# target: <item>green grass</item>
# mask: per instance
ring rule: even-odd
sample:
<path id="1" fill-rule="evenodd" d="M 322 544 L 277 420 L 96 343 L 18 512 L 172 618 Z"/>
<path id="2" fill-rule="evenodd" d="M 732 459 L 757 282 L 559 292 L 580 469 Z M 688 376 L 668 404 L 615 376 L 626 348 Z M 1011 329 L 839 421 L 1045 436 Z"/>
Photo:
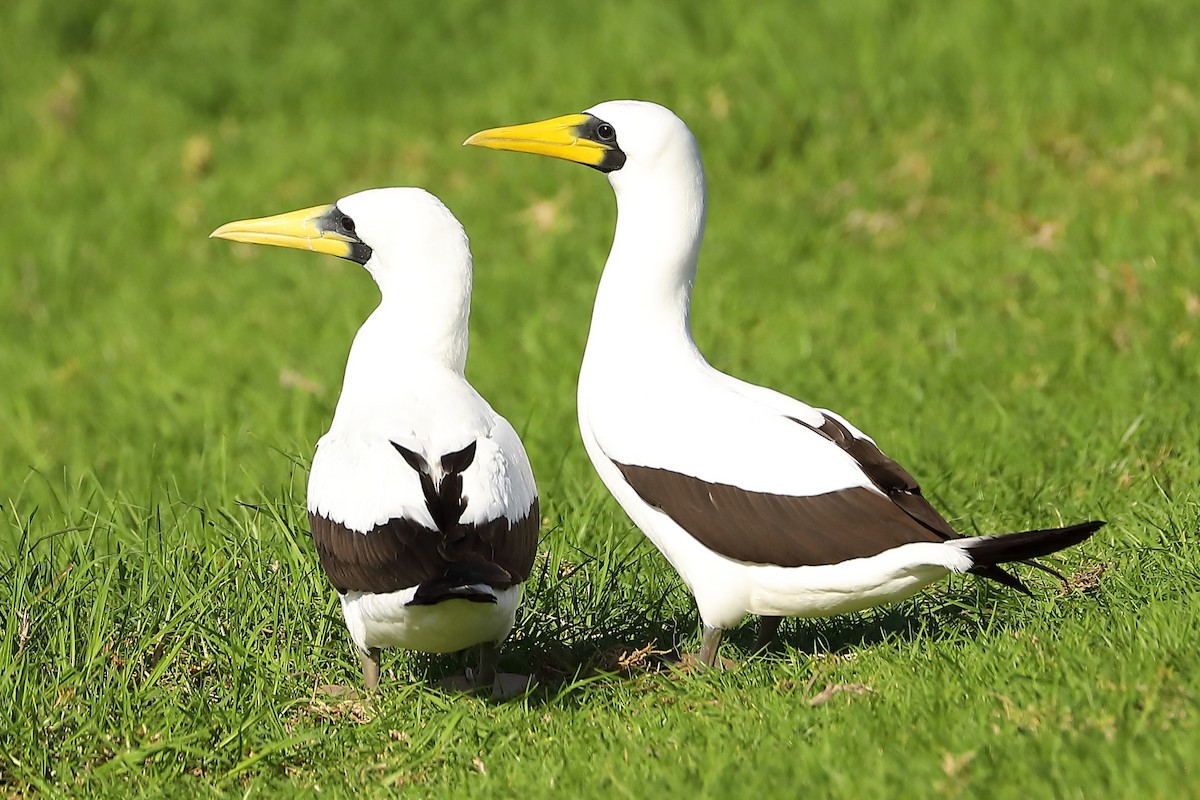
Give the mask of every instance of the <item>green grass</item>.
<path id="1" fill-rule="evenodd" d="M 341 0 L 280 5 L 11 0 L 0 28 L 0 338 L 0 626 L 0 795 L 440 796 L 1199 797 L 1200 447 L 1200 13 L 1189 3 L 678 3 L 626 0 L 573 8 L 531 2 L 368 5 Z M 1068 592 L 1036 574 L 1034 600 L 960 578 L 897 606 L 833 620 L 787 623 L 775 653 L 751 657 L 752 627 L 733 632 L 727 652 L 742 664 L 728 673 L 686 674 L 616 665 L 622 651 L 696 647 L 695 608 L 661 557 L 643 541 L 593 476 L 574 427 L 574 386 L 593 290 L 612 234 L 613 201 L 601 177 L 580 167 L 458 147 L 476 129 L 571 112 L 617 96 L 653 99 L 677 109 L 700 138 L 710 178 L 710 220 L 693 313 L 696 338 L 715 366 L 845 413 L 918 476 L 935 502 L 965 531 L 1007 531 L 1103 515 L 1111 525 L 1058 563 L 1093 588 Z M 368 276 L 343 262 L 205 240 L 220 222 L 331 201 L 360 188 L 420 184 L 440 195 L 468 226 L 477 259 L 470 378 L 522 432 L 543 494 L 543 558 L 503 657 L 504 668 L 537 671 L 542 688 L 507 704 L 439 693 L 427 684 L 460 668 L 455 659 L 387 654 L 384 693 L 366 703 L 335 700 L 318 687 L 358 681 L 357 664 L 307 536 L 302 503 L 307 461 L 333 410 L 349 340 L 377 298 Z"/>

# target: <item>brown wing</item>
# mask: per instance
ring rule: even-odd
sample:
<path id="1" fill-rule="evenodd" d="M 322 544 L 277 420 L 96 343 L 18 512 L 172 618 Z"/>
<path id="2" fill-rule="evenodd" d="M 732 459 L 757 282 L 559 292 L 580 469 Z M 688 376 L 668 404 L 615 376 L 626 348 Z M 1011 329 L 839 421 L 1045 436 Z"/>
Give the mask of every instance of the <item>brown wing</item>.
<path id="1" fill-rule="evenodd" d="M 869 557 L 904 544 L 921 541 L 941 542 L 959 535 L 922 495 L 919 485 L 907 471 L 868 440 L 856 438 L 845 425 L 825 414 L 823 424 L 817 428 L 798 420 L 793 420 L 834 443 L 853 458 L 883 495 L 861 486 L 814 496 L 777 495 L 746 490 L 736 486 L 708 482 L 682 473 L 647 467 L 617 464 L 627 481 L 643 500 L 665 513 L 712 551 L 742 561 L 791 567 L 830 564 L 856 558 Z"/>
<path id="2" fill-rule="evenodd" d="M 310 524 L 321 566 L 337 591 L 391 592 L 426 584 L 483 583 L 498 589 L 508 588 L 527 580 L 535 557 L 539 520 L 539 507 L 536 498 L 527 513 L 514 524 L 502 517 L 479 525 L 455 524 L 451 537 L 404 518 L 393 519 L 365 533 L 354 531 L 319 514 L 309 513 Z"/>
<path id="3" fill-rule="evenodd" d="M 510 576 L 511 585 L 528 580 L 535 559 L 540 525 L 539 500 L 534 498 L 532 505 L 523 517 L 511 524 L 505 519 L 498 519 L 477 527 L 463 539 L 468 543 L 472 550 L 486 560 L 499 566 Z"/>
<path id="4" fill-rule="evenodd" d="M 860 466 L 870 480 L 907 514 L 930 530 L 941 535 L 941 539 L 957 538 L 959 534 L 922 495 L 920 485 L 902 466 L 886 455 L 872 441 L 856 438 L 840 421 L 823 414 L 825 421 L 818 429 L 796 420 L 800 424 L 824 435 L 848 453 Z"/>
<path id="5" fill-rule="evenodd" d="M 481 583 L 500 590 L 526 581 L 534 560 L 539 524 L 539 506 L 536 496 L 522 518 L 510 523 L 504 516 L 474 525 L 460 522 L 468 500 L 462 493 L 462 473 L 474 462 L 476 443 L 440 457 L 442 479 L 435 483 L 429 464 L 417 453 L 393 442 L 393 447 L 418 475 L 428 512 L 437 527 L 432 529 L 407 518 L 395 518 L 364 533 L 351 530 L 321 515 L 310 513 L 310 525 L 322 567 L 340 593 L 350 590 L 383 593 L 419 586 L 413 602 L 430 603 L 453 596 L 494 601 L 491 595 L 473 598 L 461 591 L 462 587 Z"/>
<path id="6" fill-rule="evenodd" d="M 862 486 L 815 496 L 792 496 L 756 492 L 725 484 L 713 483 L 677 472 L 614 462 L 630 485 L 646 503 L 663 511 L 710 550 L 740 561 L 789 567 L 833 564 L 851 559 L 873 556 L 897 546 L 917 541 L 942 541 L 946 538 L 921 525 L 887 498 Z"/>
<path id="7" fill-rule="evenodd" d="M 855 459 L 870 479 L 905 513 L 944 540 L 961 536 L 923 496 L 919 484 L 903 467 L 886 455 L 873 442 L 855 437 L 844 424 L 824 413 L 824 423 L 817 429 L 795 420 L 801 424 L 824 435 L 839 446 Z M 968 571 L 999 582 L 1026 594 L 1031 593 L 1018 578 L 997 565 L 977 564 Z M 1047 569 L 1033 562 L 1027 562 L 1042 569 Z"/>

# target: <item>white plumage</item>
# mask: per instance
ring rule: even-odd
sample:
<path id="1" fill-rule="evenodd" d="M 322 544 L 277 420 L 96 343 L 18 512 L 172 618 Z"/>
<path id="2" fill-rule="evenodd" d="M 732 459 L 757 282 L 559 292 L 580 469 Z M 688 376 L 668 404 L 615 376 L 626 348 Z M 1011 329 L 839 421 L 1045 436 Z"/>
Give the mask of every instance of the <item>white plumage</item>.
<path id="1" fill-rule="evenodd" d="M 975 572 L 1023 590 L 1021 582 L 997 565 L 1039 557 L 1084 540 L 1103 523 L 1087 523 L 1063 529 L 964 539 L 925 501 L 916 482 L 868 438 L 836 414 L 713 370 L 695 346 L 690 331 L 690 297 L 706 219 L 705 177 L 696 140 L 683 122 L 669 110 L 651 103 L 615 100 L 575 114 L 540 122 L 482 131 L 465 143 L 580 162 L 606 173 L 617 197 L 617 229 L 598 289 L 578 387 L 579 423 L 585 447 L 601 479 L 635 523 L 669 560 L 696 598 L 705 629 L 701 660 L 714 664 L 722 631 L 750 613 L 764 616 L 762 645 L 773 635 L 779 617 L 834 615 L 904 598 L 950 572 Z"/>
<path id="2" fill-rule="evenodd" d="M 412 187 L 358 192 L 331 205 L 223 226 L 213 236 L 325 252 L 364 264 L 381 289 L 381 303 L 361 327 L 350 350 L 342 390 L 330 429 L 318 442 L 308 486 L 308 508 L 321 565 L 339 593 L 349 634 L 363 657 L 365 682 L 372 688 L 379 679 L 379 648 L 398 647 L 430 652 L 451 652 L 479 644 L 485 647 L 480 680 L 490 682 L 494 674 L 494 644 L 508 635 L 535 552 L 538 522 L 537 494 L 529 461 L 517 433 L 464 379 L 472 278 L 468 239 L 455 217 L 433 195 Z"/>

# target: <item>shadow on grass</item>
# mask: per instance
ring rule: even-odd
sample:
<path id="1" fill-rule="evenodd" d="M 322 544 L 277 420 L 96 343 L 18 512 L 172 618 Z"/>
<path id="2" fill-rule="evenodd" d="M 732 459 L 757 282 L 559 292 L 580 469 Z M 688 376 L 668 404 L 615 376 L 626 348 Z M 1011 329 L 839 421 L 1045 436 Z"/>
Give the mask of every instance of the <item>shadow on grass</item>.
<path id="1" fill-rule="evenodd" d="M 640 668 L 676 651 L 679 642 L 695 629 L 695 617 L 682 621 L 669 618 L 668 598 L 680 588 L 674 579 L 663 581 L 647 602 L 647 583 L 633 580 L 657 571 L 644 560 L 657 556 L 637 539 L 592 555 L 574 547 L 567 556 L 547 552 L 540 555 L 525 590 L 525 598 L 515 628 L 501 647 L 499 669 L 533 676 L 538 688 L 527 699 L 547 699 L 566 686 L 607 676 L 620 680 L 638 673 Z M 475 649 L 452 655 L 412 654 L 404 670 L 414 679 L 432 687 L 445 678 L 459 674 L 475 664 Z"/>
<path id="2" fill-rule="evenodd" d="M 1024 598 L 983 582 L 969 580 L 918 594 L 914 598 L 892 605 L 886 605 L 856 613 L 824 618 L 792 618 L 784 620 L 774 641 L 767 649 L 768 654 L 789 646 L 809 656 L 838 655 L 882 645 L 944 642 L 956 640 L 968 641 L 1003 628 L 1022 616 L 1019 607 Z M 753 652 L 758 625 L 744 625 L 727 635 L 726 640 L 748 654 Z"/>
<path id="3" fill-rule="evenodd" d="M 919 600 L 881 609 L 828 618 L 793 618 L 784 620 L 774 641 L 767 649 L 768 654 L 786 646 L 811 656 L 835 655 L 889 643 L 947 639 L 976 634 L 985 627 L 984 621 L 976 615 L 948 607 L 933 608 Z M 752 653 L 757 633 L 757 626 L 745 625 L 728 635 L 727 640 L 746 653 Z"/>
<path id="4" fill-rule="evenodd" d="M 560 696 L 570 687 L 598 683 L 615 685 L 680 666 L 680 656 L 699 647 L 699 624 L 691 598 L 652 548 L 640 536 L 610 541 L 594 555 L 577 548 L 540 554 L 527 585 L 515 628 L 500 649 L 499 670 L 533 676 L 537 688 L 522 699 L 538 705 Z M 754 652 L 759 622 L 751 618 L 725 634 L 722 655 L 733 660 L 776 657 L 785 648 L 810 657 L 847 654 L 882 645 L 895 647 L 927 642 L 970 641 L 1020 618 L 1023 599 L 982 582 L 969 579 L 952 581 L 897 604 L 829 618 L 785 619 L 772 645 L 761 656 Z M 454 654 L 384 652 L 385 684 L 419 684 L 436 691 L 440 682 L 476 667 L 476 648 Z M 327 623 L 331 629 L 341 628 L 339 616 L 332 612 Z M 348 641 L 340 659 L 348 662 L 352 657 Z"/>
<path id="5" fill-rule="evenodd" d="M 682 652 L 698 645 L 698 620 L 694 613 L 671 618 L 664 614 L 666 594 L 645 611 L 616 580 L 603 585 L 595 582 L 596 560 L 591 559 L 551 580 L 549 588 L 507 641 L 501 656 L 501 668 L 533 675 L 538 686 L 523 701 L 539 705 L 563 696 L 570 687 L 598 683 L 620 683 L 679 668 Z M 989 587 L 960 586 L 933 597 L 921 596 L 893 606 L 829 618 L 784 620 L 776 639 L 761 655 L 754 652 L 759 626 L 753 618 L 726 633 L 722 654 L 736 661 L 776 655 L 786 647 L 810 656 L 841 655 L 877 646 L 974 639 L 1003 625 L 1011 601 Z M 474 654 L 464 657 L 418 656 L 424 668 L 412 672 L 428 685 L 473 665 Z M 573 593 L 573 580 L 582 580 L 581 587 L 602 587 L 589 599 Z M 612 577 L 637 567 L 626 561 Z"/>

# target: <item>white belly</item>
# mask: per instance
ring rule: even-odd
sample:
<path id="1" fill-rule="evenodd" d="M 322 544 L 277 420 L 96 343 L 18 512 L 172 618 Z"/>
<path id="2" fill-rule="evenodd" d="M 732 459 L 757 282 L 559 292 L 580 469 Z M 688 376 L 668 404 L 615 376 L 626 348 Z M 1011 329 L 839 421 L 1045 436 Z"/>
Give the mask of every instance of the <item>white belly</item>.
<path id="1" fill-rule="evenodd" d="M 919 542 L 900 546 L 872 557 L 855 559 L 831 565 L 795 567 L 742 565 L 743 580 L 748 582 L 746 612 L 756 615 L 818 617 L 854 612 L 881 604 L 903 600 L 952 571 L 964 571 L 972 565 L 969 555 L 961 549 L 939 543 Z"/>
<path id="2" fill-rule="evenodd" d="M 486 642 L 499 642 L 505 638 L 513 626 L 522 588 L 517 586 L 498 591 L 496 603 L 475 602 L 463 599 L 453 599 L 430 605 L 407 605 L 416 590 L 411 589 L 385 594 L 348 592 L 340 597 L 346 624 L 352 639 L 359 649 L 400 647 L 417 651 L 439 653 L 453 652 Z"/>

